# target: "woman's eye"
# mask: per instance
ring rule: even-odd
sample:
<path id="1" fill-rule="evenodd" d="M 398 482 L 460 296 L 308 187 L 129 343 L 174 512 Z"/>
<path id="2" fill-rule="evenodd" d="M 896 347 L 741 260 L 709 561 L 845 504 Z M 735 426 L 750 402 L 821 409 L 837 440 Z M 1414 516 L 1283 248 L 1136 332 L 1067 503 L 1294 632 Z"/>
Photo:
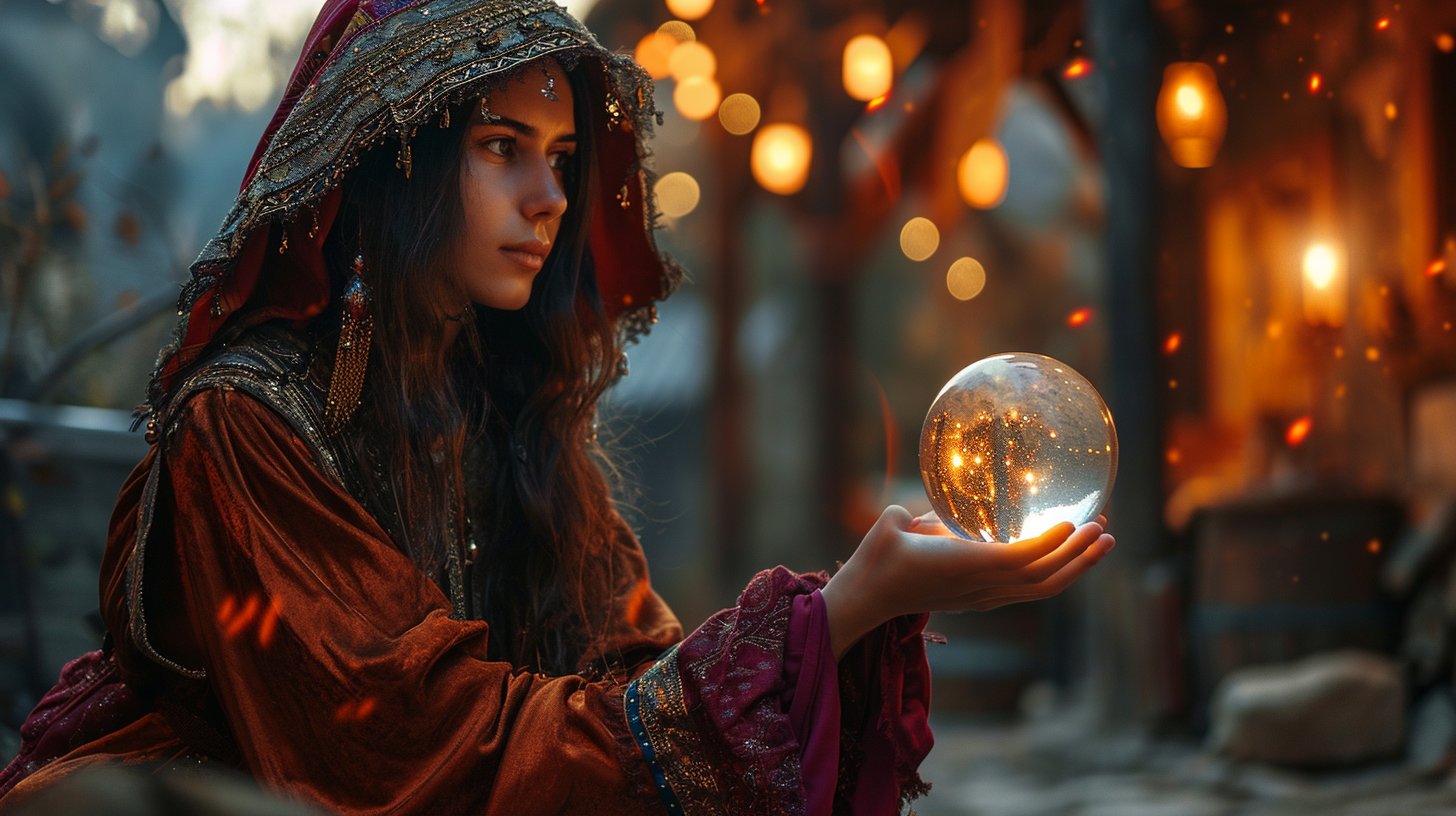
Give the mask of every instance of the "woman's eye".
<path id="1" fill-rule="evenodd" d="M 492 138 L 483 142 L 482 145 L 487 151 L 503 158 L 511 158 L 514 153 L 514 144 L 512 139 L 506 138 Z"/>
<path id="2" fill-rule="evenodd" d="M 548 161 L 553 170 L 564 170 L 569 166 L 573 158 L 573 153 L 566 151 L 561 151 L 550 154 Z"/>

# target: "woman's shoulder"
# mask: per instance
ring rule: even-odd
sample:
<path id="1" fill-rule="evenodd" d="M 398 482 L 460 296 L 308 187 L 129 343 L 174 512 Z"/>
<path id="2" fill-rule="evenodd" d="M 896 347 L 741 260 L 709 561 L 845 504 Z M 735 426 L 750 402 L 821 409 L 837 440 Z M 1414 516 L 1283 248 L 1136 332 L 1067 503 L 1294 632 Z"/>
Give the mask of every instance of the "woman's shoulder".
<path id="1" fill-rule="evenodd" d="M 322 422 L 328 385 L 314 351 L 317 344 L 307 332 L 272 323 L 256 326 L 209 353 L 170 393 L 158 419 L 158 429 L 165 440 L 184 430 L 229 429 L 235 433 L 248 433 L 248 428 L 277 430 L 278 420 L 306 444 L 320 464 L 331 475 L 338 476 L 338 456 Z"/>

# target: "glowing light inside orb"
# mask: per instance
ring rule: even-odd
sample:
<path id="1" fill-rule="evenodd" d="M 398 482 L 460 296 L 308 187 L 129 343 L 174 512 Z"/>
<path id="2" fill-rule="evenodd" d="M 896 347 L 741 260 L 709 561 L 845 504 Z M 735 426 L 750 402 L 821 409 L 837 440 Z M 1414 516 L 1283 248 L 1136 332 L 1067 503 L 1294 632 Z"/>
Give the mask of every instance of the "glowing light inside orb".
<path id="1" fill-rule="evenodd" d="M 1185 85 L 1178 88 L 1175 94 L 1175 100 L 1178 112 L 1190 119 L 1196 118 L 1203 113 L 1206 105 L 1203 95 L 1198 88 L 1190 85 Z"/>
<path id="2" fill-rule="evenodd" d="M 874 35 L 864 34 L 852 38 L 845 46 L 842 65 L 842 79 L 844 87 L 850 97 L 862 101 L 869 101 L 889 93 L 893 79 L 893 65 L 891 52 L 885 41 Z"/>
<path id="3" fill-rule="evenodd" d="M 1303 266 L 1304 273 L 1313 287 L 1320 290 L 1327 288 L 1334 277 L 1336 272 L 1336 258 L 1330 247 L 1323 244 L 1315 244 L 1308 249 L 1304 257 Z"/>
<path id="4" fill-rule="evenodd" d="M 1040 355 L 1015 353 L 989 357 L 963 369 L 942 390 L 928 411 L 921 435 L 919 455 L 921 475 L 932 505 L 949 529 L 966 539 L 1012 541 L 1037 535 L 1066 520 L 1078 525 L 1096 518 L 1108 499 L 1117 468 L 1117 439 L 1110 414 L 1094 387 L 1068 366 Z"/>
<path id="5" fill-rule="evenodd" d="M 807 180 L 812 154 L 812 141 L 804 128 L 791 124 L 779 123 L 762 127 L 755 136 L 751 151 L 750 164 L 754 178 L 765 190 L 782 195 L 790 195 L 802 189 Z"/>

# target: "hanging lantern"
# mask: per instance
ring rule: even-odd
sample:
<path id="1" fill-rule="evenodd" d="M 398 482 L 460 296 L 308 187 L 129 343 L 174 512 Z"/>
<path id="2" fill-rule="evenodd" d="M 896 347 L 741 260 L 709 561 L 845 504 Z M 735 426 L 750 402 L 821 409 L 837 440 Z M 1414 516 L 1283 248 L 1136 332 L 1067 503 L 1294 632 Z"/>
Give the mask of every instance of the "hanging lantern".
<path id="1" fill-rule="evenodd" d="M 888 45 L 878 37 L 866 34 L 852 38 L 844 48 L 842 74 L 844 88 L 850 97 L 862 101 L 870 101 L 888 94 L 893 80 L 892 57 Z"/>
<path id="2" fill-rule="evenodd" d="M 1337 328 L 1343 325 L 1347 310 L 1347 288 L 1346 276 L 1339 255 L 1330 244 L 1316 243 L 1309 246 L 1303 258 L 1303 272 L 1302 281 L 1303 309 L 1306 320 L 1311 326 L 1326 326 Z"/>
<path id="3" fill-rule="evenodd" d="M 989 209 L 998 206 L 1005 198 L 1009 175 L 1009 166 L 1005 150 L 997 139 L 986 137 L 976 141 L 958 163 L 957 176 L 959 190 L 964 200 L 970 205 L 979 209 Z"/>
<path id="4" fill-rule="evenodd" d="M 1227 123 L 1227 110 L 1213 70 L 1205 64 L 1197 62 L 1178 62 L 1166 66 L 1163 83 L 1156 105 L 1156 116 L 1159 129 L 1175 162 L 1183 167 L 1196 168 L 1206 167 L 1212 164 L 1224 137 Z"/>
<path id="5" fill-rule="evenodd" d="M 756 181 L 766 190 L 781 195 L 788 195 L 798 192 L 806 183 L 812 155 L 812 142 L 806 130 L 798 125 L 779 123 L 761 127 L 756 134 L 751 149 L 751 170 Z"/>
<path id="6" fill-rule="evenodd" d="M 676 17 L 686 20 L 697 20 L 704 16 L 711 10 L 714 0 L 667 0 L 666 4 L 669 11 Z"/>

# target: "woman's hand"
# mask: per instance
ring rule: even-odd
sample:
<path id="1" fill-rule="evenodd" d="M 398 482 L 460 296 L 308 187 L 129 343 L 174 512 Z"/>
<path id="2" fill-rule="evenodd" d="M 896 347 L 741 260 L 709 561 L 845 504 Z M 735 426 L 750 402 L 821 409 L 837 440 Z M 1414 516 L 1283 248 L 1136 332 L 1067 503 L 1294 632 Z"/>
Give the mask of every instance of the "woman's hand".
<path id="1" fill-rule="evenodd" d="M 1112 549 L 1114 538 L 1104 533 L 1105 517 L 1077 528 L 1064 521 L 1039 536 L 1012 543 L 968 541 L 952 535 L 933 513 L 915 519 L 903 507 L 888 506 L 851 557 L 822 590 L 828 614 L 831 640 L 836 660 L 869 631 L 898 615 L 934 611 L 987 610 L 1007 604 L 1046 598 L 1061 592 Z"/>

